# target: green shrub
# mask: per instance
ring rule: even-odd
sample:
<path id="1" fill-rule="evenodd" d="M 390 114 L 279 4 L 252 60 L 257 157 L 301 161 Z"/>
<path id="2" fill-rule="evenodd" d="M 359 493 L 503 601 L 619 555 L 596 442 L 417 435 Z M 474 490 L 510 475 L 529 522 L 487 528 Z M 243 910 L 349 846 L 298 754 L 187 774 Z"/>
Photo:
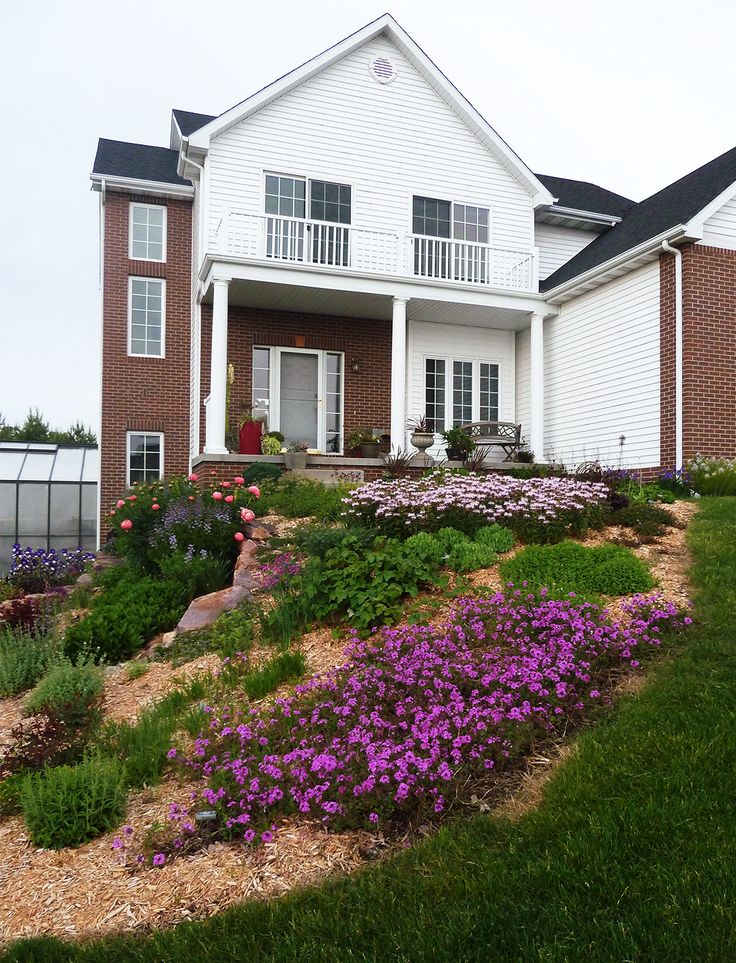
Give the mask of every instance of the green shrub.
<path id="1" fill-rule="evenodd" d="M 668 526 L 672 526 L 677 524 L 675 517 L 668 510 L 653 504 L 637 502 L 614 512 L 610 519 L 611 524 L 632 528 L 642 537 L 657 537 L 663 534 Z"/>
<path id="2" fill-rule="evenodd" d="M 128 788 L 139 788 L 156 784 L 160 779 L 167 762 L 167 753 L 171 745 L 179 713 L 169 705 L 161 709 L 160 704 L 142 712 L 135 723 L 108 721 L 100 731 L 98 742 L 101 751 L 105 756 L 119 759 L 125 766 L 124 780 Z"/>
<path id="3" fill-rule="evenodd" d="M 476 543 L 487 547 L 493 549 L 496 553 L 501 554 L 509 551 L 515 543 L 515 538 L 513 532 L 502 526 L 497 524 L 493 524 L 482 528 L 476 533 L 475 538 Z"/>
<path id="4" fill-rule="evenodd" d="M 26 713 L 33 714 L 46 712 L 59 718 L 70 726 L 77 726 L 83 723 L 95 710 L 103 691 L 103 675 L 99 668 L 89 663 L 74 665 L 66 659 L 49 669 L 26 699 L 24 706 Z"/>
<path id="5" fill-rule="evenodd" d="M 169 581 L 179 583 L 183 588 L 186 597 L 190 599 L 216 591 L 224 587 L 229 573 L 229 565 L 220 557 L 214 557 L 210 556 L 189 558 L 181 552 L 175 552 L 170 555 L 159 560 L 158 566 L 163 578 Z"/>
<path id="6" fill-rule="evenodd" d="M 191 600 L 187 586 L 181 582 L 150 577 L 128 566 L 120 566 L 118 571 L 107 576 L 102 594 L 96 597 L 91 612 L 80 622 L 67 629 L 64 638 L 64 650 L 71 659 L 90 656 L 97 661 L 103 660 L 114 663 L 128 659 L 147 641 L 159 632 L 168 631 L 176 625 Z"/>
<path id="7" fill-rule="evenodd" d="M 124 816 L 126 799 L 123 765 L 116 760 L 93 756 L 75 766 L 64 766 L 45 769 L 38 773 L 30 774 L 23 780 L 20 792 L 20 802 L 27 829 L 34 844 L 47 849 L 58 849 L 80 845 L 101 835 L 119 825 Z"/>
<path id="8" fill-rule="evenodd" d="M 253 463 L 244 470 L 242 476 L 247 487 L 267 480 L 271 480 L 280 478 L 282 474 L 282 468 L 278 465 L 267 463 Z"/>
<path id="9" fill-rule="evenodd" d="M 29 632 L 19 629 L 4 628 L 0 625 L 0 697 L 12 696 L 33 686 L 41 677 L 50 665 L 59 658 L 61 647 L 58 639 L 53 633 Z"/>
<path id="10" fill-rule="evenodd" d="M 328 487 L 319 482 L 292 476 L 285 476 L 279 481 L 264 487 L 261 499 L 258 504 L 259 513 L 264 513 L 269 510 L 289 518 L 297 518 L 314 517 L 321 521 L 333 521 L 338 519 L 343 509 L 342 499 L 353 486 L 342 484 Z"/>
<path id="11" fill-rule="evenodd" d="M 210 652 L 215 652 L 224 658 L 231 657 L 240 652 L 247 652 L 254 644 L 257 615 L 256 606 L 252 603 L 246 603 L 232 610 L 222 613 L 212 625 L 205 628 L 182 633 L 168 647 L 158 646 L 153 656 L 154 661 L 167 661 L 177 667 Z"/>
<path id="12" fill-rule="evenodd" d="M 0 819 L 13 815 L 21 811 L 20 793 L 23 782 L 27 774 L 23 772 L 17 772 L 4 777 L 0 781 Z"/>
<path id="13" fill-rule="evenodd" d="M 299 678 L 304 674 L 306 667 L 306 661 L 304 655 L 300 652 L 282 652 L 271 659 L 262 666 L 249 672 L 243 680 L 243 688 L 250 699 L 259 699 L 275 690 L 283 683 L 291 679 Z"/>
<path id="14" fill-rule="evenodd" d="M 690 478 L 690 483 L 694 491 L 702 495 L 719 496 L 731 496 L 736 495 L 736 460 L 723 457 L 708 457 L 698 454 L 684 466 Z"/>
<path id="15" fill-rule="evenodd" d="M 564 541 L 553 546 L 528 545 L 512 559 L 502 562 L 499 569 L 502 576 L 519 587 L 523 582 L 533 589 L 546 588 L 553 594 L 574 592 L 582 595 L 599 594 L 616 596 L 648 591 L 654 583 L 647 566 L 628 549 L 622 546 L 606 544 L 590 548 L 571 541 Z"/>
<path id="16" fill-rule="evenodd" d="M 127 664 L 125 669 L 127 677 L 129 681 L 134 681 L 146 674 L 150 669 L 150 662 L 146 661 L 135 661 Z"/>
<path id="17" fill-rule="evenodd" d="M 310 524 L 301 526 L 293 531 L 288 539 L 289 543 L 295 546 L 302 553 L 311 557 L 323 558 L 330 549 L 337 548 L 348 538 L 360 538 L 366 546 L 371 544 L 375 535 L 365 528 L 339 526 L 327 527 L 317 524 Z"/>

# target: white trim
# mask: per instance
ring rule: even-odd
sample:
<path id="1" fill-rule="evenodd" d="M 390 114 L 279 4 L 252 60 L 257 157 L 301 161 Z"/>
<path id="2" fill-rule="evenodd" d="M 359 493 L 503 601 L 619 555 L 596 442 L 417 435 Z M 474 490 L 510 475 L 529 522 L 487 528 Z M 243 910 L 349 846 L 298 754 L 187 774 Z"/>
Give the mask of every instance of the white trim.
<path id="1" fill-rule="evenodd" d="M 621 216 L 592 212 L 574 208 L 552 205 L 552 206 L 540 212 L 540 214 L 548 214 L 552 216 L 558 216 L 567 219 L 575 219 L 584 222 L 614 226 L 624 220 Z"/>
<path id="2" fill-rule="evenodd" d="M 121 191 L 145 194 L 153 196 L 170 197 L 174 199 L 186 198 L 191 199 L 194 194 L 194 186 L 169 184 L 162 182 L 92 173 L 90 177 L 93 185 L 92 190 L 101 190 L 103 182 L 108 189 L 116 189 Z"/>
<path id="3" fill-rule="evenodd" d="M 167 206 L 163 204 L 153 204 L 135 201 L 129 201 L 128 224 L 128 233 L 129 237 L 128 250 L 128 254 L 129 260 L 156 263 L 166 263 L 167 257 Z M 162 258 L 140 257 L 133 255 L 133 208 L 141 208 L 163 210 L 162 225 Z M 146 240 L 146 244 L 150 243 Z"/>
<path id="4" fill-rule="evenodd" d="M 127 353 L 129 357 L 136 357 L 150 359 L 165 359 L 166 331 L 166 278 L 148 277 L 136 275 L 128 275 L 127 314 L 128 333 L 127 342 Z M 156 282 L 161 284 L 161 350 L 160 354 L 134 353 L 131 348 L 132 340 L 132 281 Z"/>
<path id="5" fill-rule="evenodd" d="M 290 91 L 375 38 L 383 34 L 427 81 L 485 147 L 497 157 L 508 171 L 520 181 L 532 199 L 534 206 L 542 204 L 551 205 L 555 199 L 551 193 L 508 145 L 389 14 L 385 14 L 233 107 L 190 135 L 189 144 L 206 152 L 212 139 Z"/>
<path id="6" fill-rule="evenodd" d="M 158 436 L 160 440 L 160 454 L 159 479 L 164 478 L 164 433 L 159 431 L 139 430 L 128 430 L 126 433 L 126 488 L 131 487 L 130 474 L 130 458 L 131 454 L 130 445 L 130 435 Z"/>
<path id="7" fill-rule="evenodd" d="M 338 350 L 303 348 L 275 345 L 271 346 L 255 343 L 251 347 L 270 350 L 269 390 L 269 428 L 276 431 L 281 431 L 281 407 L 280 400 L 281 378 L 281 357 L 283 353 L 309 354 L 317 356 L 318 365 L 317 374 L 318 386 L 317 409 L 317 448 L 326 455 L 326 437 L 327 433 L 326 422 L 327 369 L 326 362 L 327 355 L 338 355 L 341 359 L 340 422 L 341 426 L 339 451 L 329 454 L 343 454 L 345 442 L 345 422 L 344 418 L 345 400 L 345 379 L 346 373 L 345 352 Z M 251 373 L 253 362 L 253 356 L 251 350 Z"/>
<path id="8" fill-rule="evenodd" d="M 699 235 L 701 240 L 704 232 L 704 223 L 726 203 L 736 195 L 736 182 L 733 182 L 690 220 L 686 224 L 687 234 L 694 233 Z"/>

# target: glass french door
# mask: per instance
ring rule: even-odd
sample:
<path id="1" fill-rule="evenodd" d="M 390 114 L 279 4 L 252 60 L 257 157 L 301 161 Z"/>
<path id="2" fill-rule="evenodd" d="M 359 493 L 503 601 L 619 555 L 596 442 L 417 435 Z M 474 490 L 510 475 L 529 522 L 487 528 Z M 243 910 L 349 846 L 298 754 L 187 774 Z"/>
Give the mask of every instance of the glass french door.
<path id="1" fill-rule="evenodd" d="M 341 453 L 343 437 L 343 386 L 344 360 L 342 353 L 308 349 L 270 348 L 255 347 L 253 357 L 254 403 L 268 411 L 269 427 L 283 433 L 286 445 L 296 441 L 306 442 L 308 448 L 329 453 Z M 268 396 L 265 401 L 260 395 Z"/>

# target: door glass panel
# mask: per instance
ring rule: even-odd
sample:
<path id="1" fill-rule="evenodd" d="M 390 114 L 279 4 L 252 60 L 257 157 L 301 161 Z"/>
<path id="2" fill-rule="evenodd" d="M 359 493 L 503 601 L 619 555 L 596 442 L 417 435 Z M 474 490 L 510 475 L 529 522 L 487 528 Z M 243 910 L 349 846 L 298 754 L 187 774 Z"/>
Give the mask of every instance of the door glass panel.
<path id="1" fill-rule="evenodd" d="M 285 435 L 285 444 L 296 441 L 306 442 L 309 448 L 317 448 L 318 442 L 317 420 L 318 408 L 318 355 L 293 352 L 281 352 L 280 361 L 280 430 Z"/>
<path id="2" fill-rule="evenodd" d="M 342 354 L 334 353 L 327 353 L 326 360 L 327 388 L 326 393 L 326 452 L 339 453 L 342 448 L 342 380 L 343 358 Z"/>
<path id="3" fill-rule="evenodd" d="M 497 364 L 480 362 L 480 421 L 497 421 L 499 405 L 499 368 Z"/>
<path id="4" fill-rule="evenodd" d="M 425 364 L 425 413 L 431 430 L 437 433 L 445 431 L 445 361 L 440 359 L 427 358 Z"/>
<path id="5" fill-rule="evenodd" d="M 453 425 L 455 426 L 472 423 L 472 362 L 466 361 L 454 361 L 453 366 Z"/>

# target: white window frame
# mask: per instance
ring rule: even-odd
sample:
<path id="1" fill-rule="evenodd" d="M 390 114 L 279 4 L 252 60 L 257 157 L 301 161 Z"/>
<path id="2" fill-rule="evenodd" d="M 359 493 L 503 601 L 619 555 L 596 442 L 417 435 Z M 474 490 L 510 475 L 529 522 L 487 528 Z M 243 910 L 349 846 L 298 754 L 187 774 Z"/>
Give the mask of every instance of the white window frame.
<path id="1" fill-rule="evenodd" d="M 318 380 L 319 392 L 317 400 L 317 444 L 320 452 L 326 454 L 326 429 L 327 373 L 326 356 L 330 354 L 339 355 L 341 359 L 341 380 L 340 407 L 339 411 L 341 427 L 339 451 L 329 454 L 340 454 L 344 453 L 345 435 L 345 352 L 326 349 L 311 349 L 282 346 L 268 346 L 254 343 L 253 348 L 269 349 L 270 353 L 269 384 L 270 402 L 268 420 L 268 427 L 272 430 L 280 431 L 280 399 L 281 357 L 282 353 L 298 353 L 316 355 L 318 359 Z"/>
<path id="2" fill-rule="evenodd" d="M 128 232 L 129 236 L 128 255 L 130 260 L 158 263 L 165 263 L 167 259 L 167 206 L 131 201 L 129 205 L 129 213 Z M 159 209 L 163 211 L 162 224 L 162 258 L 138 257 L 133 254 L 133 214 L 134 208 Z"/>
<path id="3" fill-rule="evenodd" d="M 454 362 L 471 362 L 473 366 L 472 371 L 472 386 L 471 423 L 480 422 L 480 364 L 496 365 L 498 369 L 498 413 L 497 420 L 503 420 L 503 389 L 504 367 L 503 363 L 497 359 L 482 357 L 471 358 L 467 356 L 457 355 L 450 356 L 433 353 L 424 353 L 422 357 L 421 398 L 421 412 L 426 413 L 426 364 L 428 360 L 440 360 L 445 362 L 445 431 L 453 426 L 453 386 Z M 437 432 L 434 437 L 440 438 L 443 433 Z"/>
<path id="4" fill-rule="evenodd" d="M 140 430 L 130 430 L 126 432 L 126 487 L 131 487 L 130 473 L 131 443 L 131 435 L 155 436 L 159 437 L 160 453 L 159 480 L 164 477 L 164 432 L 152 431 L 142 429 Z"/>
<path id="5" fill-rule="evenodd" d="M 407 230 L 409 235 L 413 237 L 433 237 L 429 235 L 415 235 L 413 228 L 413 203 L 414 197 L 419 197 L 450 202 L 450 225 L 451 233 L 449 238 L 433 238 L 434 240 L 493 247 L 494 243 L 493 233 L 495 222 L 494 209 L 488 200 L 481 201 L 471 199 L 467 197 L 456 197 L 448 193 L 442 196 L 434 189 L 423 190 L 418 188 L 411 191 L 407 196 L 406 202 L 407 218 Z M 483 209 L 488 211 L 488 242 L 482 242 L 464 241 L 454 237 L 454 221 L 455 205 L 469 206 Z"/>
<path id="6" fill-rule="evenodd" d="M 261 171 L 261 187 L 260 210 L 263 217 L 286 218 L 286 215 L 266 214 L 265 209 L 266 187 L 266 177 L 271 176 L 288 178 L 305 181 L 305 215 L 302 219 L 293 215 L 292 219 L 307 222 L 311 222 L 340 227 L 351 230 L 355 227 L 354 216 L 355 218 L 356 186 L 355 182 L 346 178 L 340 178 L 336 175 L 315 173 L 303 174 L 264 168 Z M 347 225 L 341 222 L 327 221 L 311 217 L 310 207 L 311 185 L 312 181 L 317 181 L 336 184 L 340 186 L 351 187 L 351 219 Z"/>
<path id="7" fill-rule="evenodd" d="M 127 352 L 129 357 L 135 357 L 153 359 L 165 359 L 166 313 L 166 278 L 146 277 L 131 274 L 128 278 L 128 305 L 127 309 L 128 323 Z M 161 283 L 161 349 L 159 354 L 153 354 L 133 352 L 132 347 L 132 289 L 134 281 Z"/>

